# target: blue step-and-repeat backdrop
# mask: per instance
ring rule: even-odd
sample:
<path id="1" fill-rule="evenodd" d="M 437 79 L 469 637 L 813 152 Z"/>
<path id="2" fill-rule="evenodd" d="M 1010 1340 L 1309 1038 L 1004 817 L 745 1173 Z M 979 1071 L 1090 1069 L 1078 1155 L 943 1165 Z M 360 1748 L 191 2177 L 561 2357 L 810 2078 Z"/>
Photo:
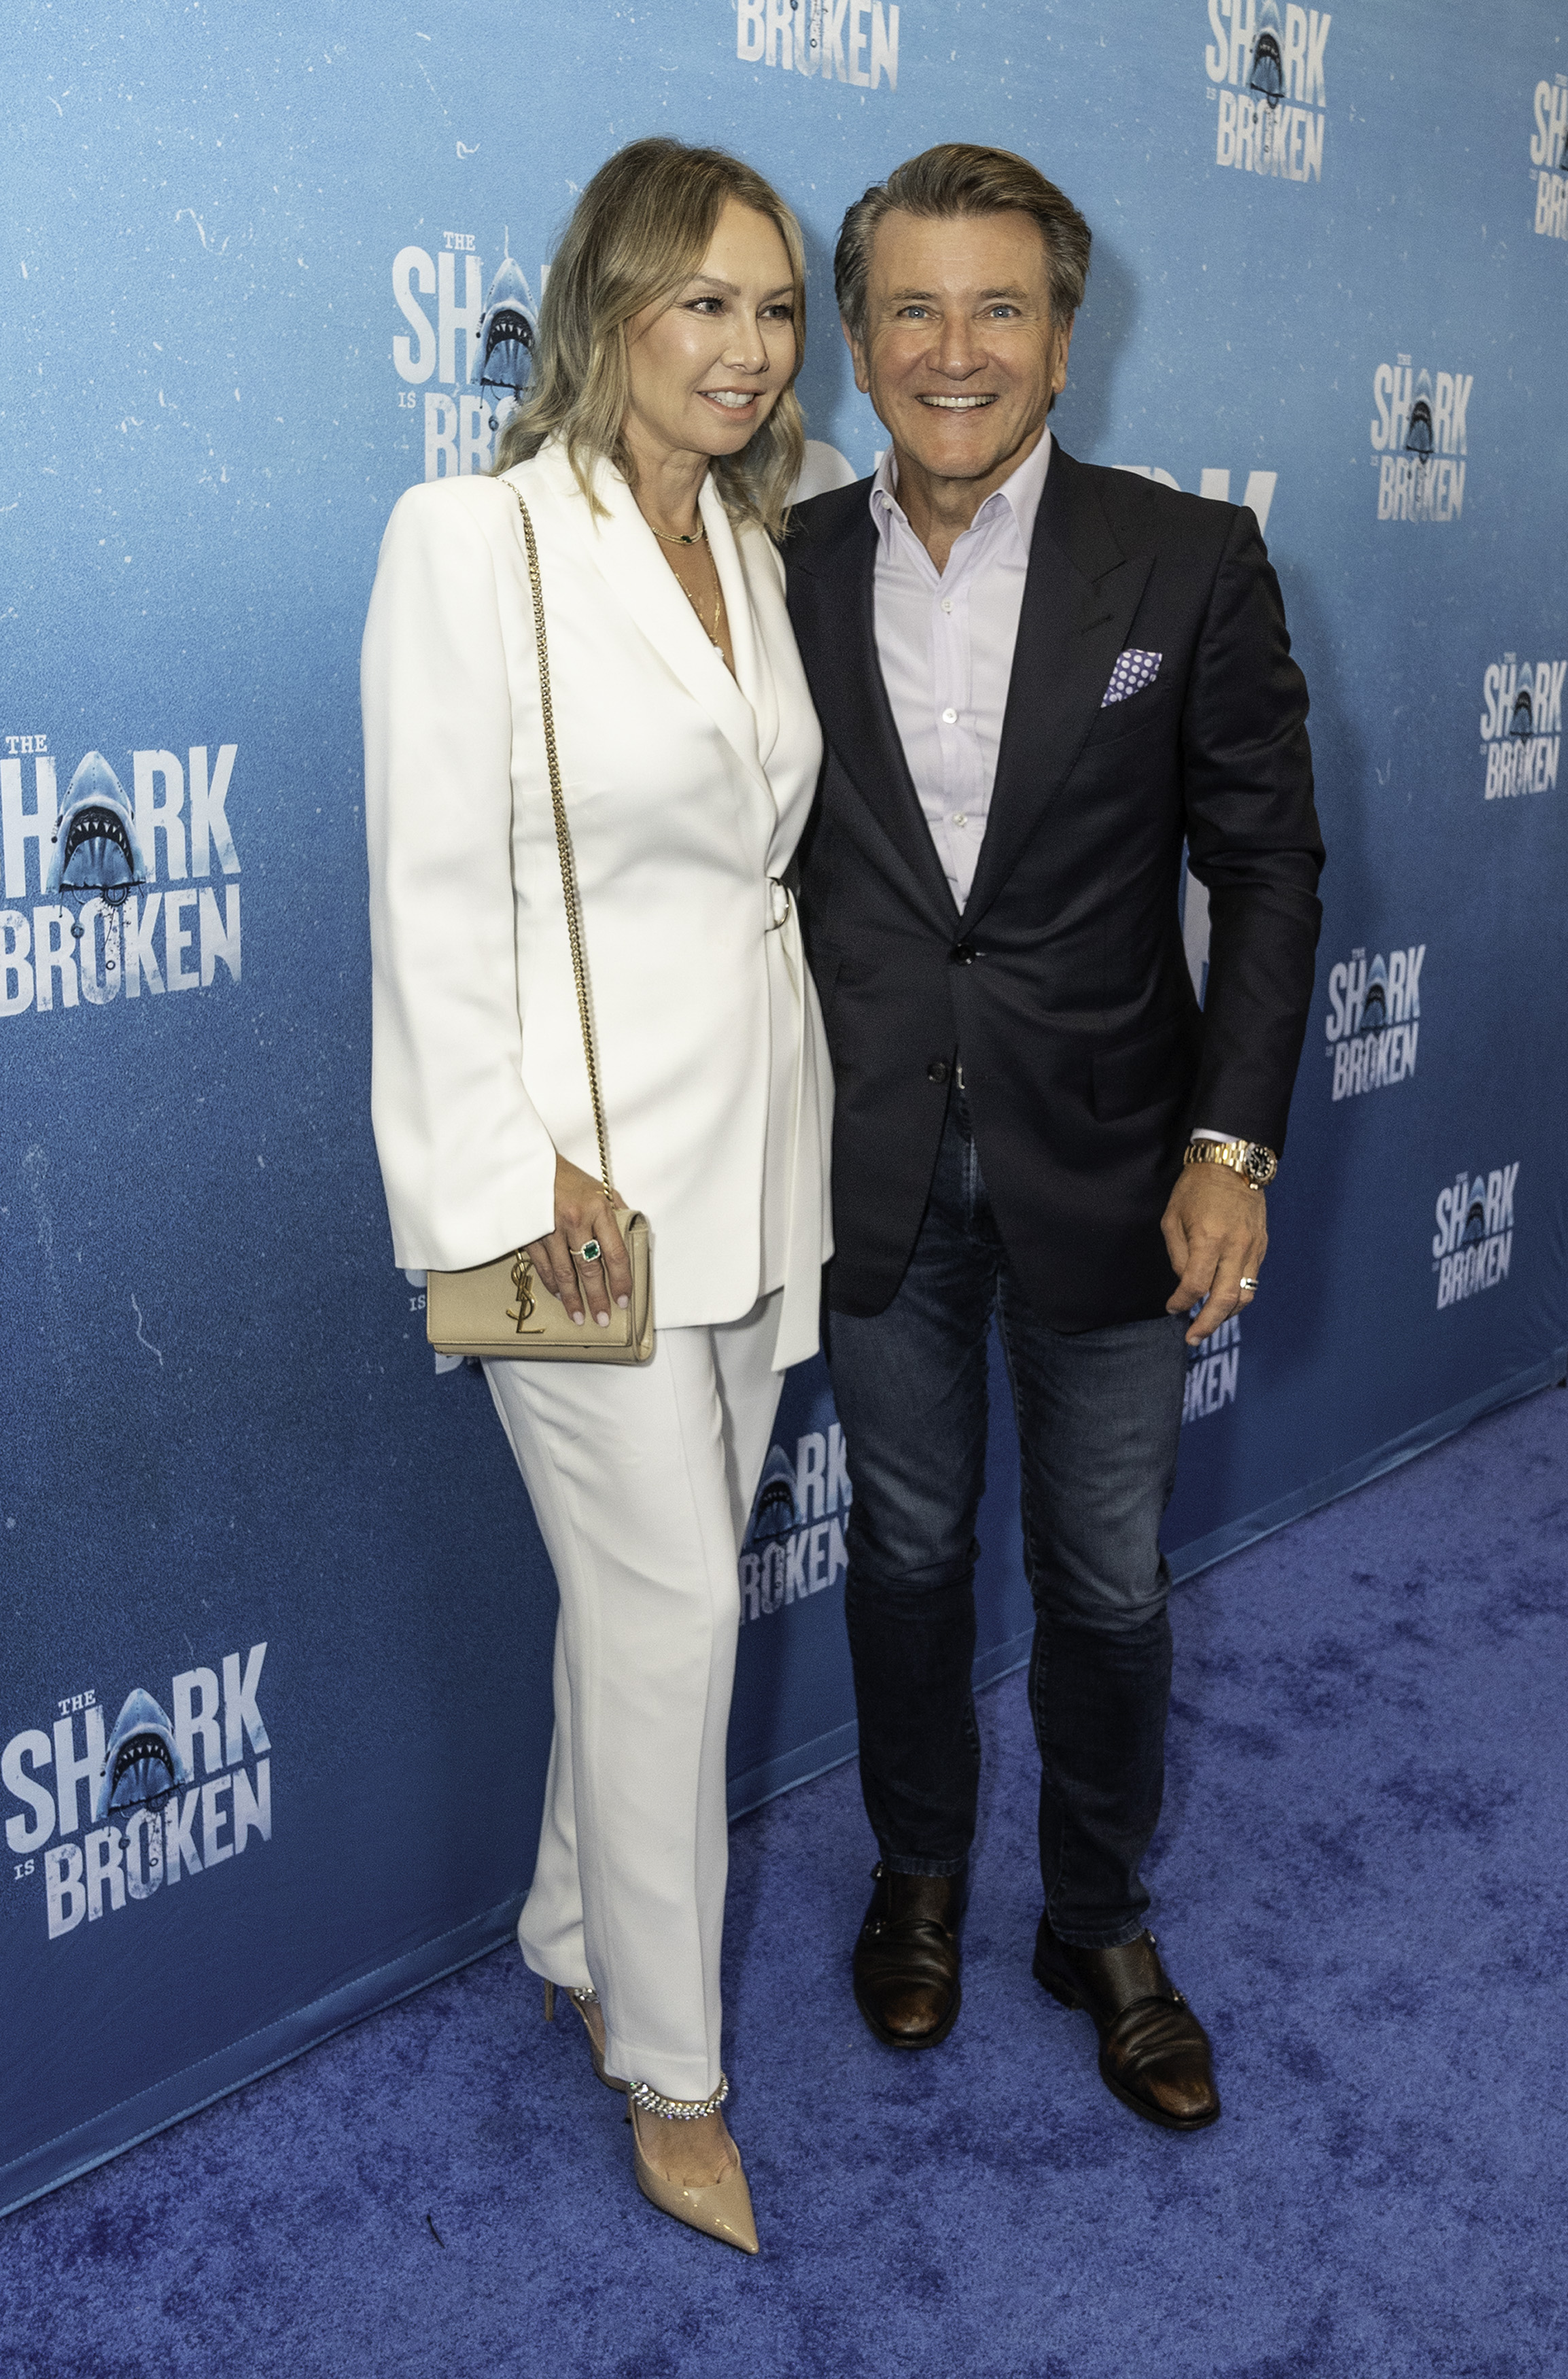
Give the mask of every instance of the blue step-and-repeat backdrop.
<path id="1" fill-rule="evenodd" d="M 1564 490 L 1568 471 L 1568 39 L 1552 0 L 1339 0 L 1329 9 L 1246 0 L 587 0 L 476 14 L 441 0 L 53 7 L 18 0 L 6 30 L 12 194 L 5 254 L 0 918 L 3 1578 L 0 2205 L 23 2200 L 504 1938 L 528 1875 L 547 1746 L 554 1588 L 481 1379 L 425 1349 L 421 1287 L 393 1269 L 368 1123 L 368 959 L 356 682 L 359 633 L 383 523 L 412 480 L 485 468 L 558 234 L 578 187 L 615 145 L 654 128 L 732 146 L 778 181 L 807 225 L 813 337 L 804 380 L 815 485 L 866 472 L 882 441 L 850 379 L 831 309 L 830 249 L 844 204 L 909 153 L 955 137 L 1027 151 L 1088 212 L 1096 257 L 1056 427 L 1069 451 L 1253 507 L 1267 533 L 1308 678 L 1329 866 L 1319 977 L 1262 1297 L 1192 1364 L 1171 1552 L 1182 1575 L 1560 1371 L 1568 1331 L 1564 1223 Z M 843 1756 L 853 1743 L 840 1603 L 850 1476 L 823 1374 L 792 1379 L 738 1580 L 745 1615 L 732 1749 L 737 1808 Z M 1026 1624 L 1003 1388 L 988 1510 L 983 1674 L 1017 1661 Z M 1200 984 L 1208 927 L 1196 884 L 1183 915 Z"/>

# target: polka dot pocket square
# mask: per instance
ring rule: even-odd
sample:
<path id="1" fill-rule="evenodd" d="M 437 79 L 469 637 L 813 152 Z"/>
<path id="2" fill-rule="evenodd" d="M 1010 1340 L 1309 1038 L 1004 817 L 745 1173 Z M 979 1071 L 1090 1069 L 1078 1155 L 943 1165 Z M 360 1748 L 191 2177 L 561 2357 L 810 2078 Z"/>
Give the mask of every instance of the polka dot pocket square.
<path id="1" fill-rule="evenodd" d="M 1163 657 L 1160 652 L 1127 648 L 1118 657 L 1102 701 L 1102 708 L 1119 703 L 1147 687 L 1156 677 Z"/>

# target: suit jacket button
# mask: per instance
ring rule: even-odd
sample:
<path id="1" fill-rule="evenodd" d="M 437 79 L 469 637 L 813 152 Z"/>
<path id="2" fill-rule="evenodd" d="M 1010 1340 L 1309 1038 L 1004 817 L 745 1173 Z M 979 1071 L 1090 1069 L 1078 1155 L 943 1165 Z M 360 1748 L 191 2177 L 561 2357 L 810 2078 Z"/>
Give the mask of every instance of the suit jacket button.
<path id="1" fill-rule="evenodd" d="M 949 1081 L 950 1068 L 948 1062 L 940 1058 L 935 1058 L 929 1063 L 927 1069 L 927 1079 L 932 1083 L 940 1086 L 944 1085 Z"/>
<path id="2" fill-rule="evenodd" d="M 972 942 L 966 940 L 956 943 L 949 949 L 949 962 L 958 965 L 969 965 L 973 963 L 979 955 Z"/>

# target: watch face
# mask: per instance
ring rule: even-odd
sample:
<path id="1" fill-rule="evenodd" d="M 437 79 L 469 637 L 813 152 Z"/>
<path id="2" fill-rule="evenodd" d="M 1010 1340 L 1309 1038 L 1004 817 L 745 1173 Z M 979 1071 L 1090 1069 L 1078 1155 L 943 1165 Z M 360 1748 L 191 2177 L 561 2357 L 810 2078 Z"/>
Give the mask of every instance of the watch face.
<path id="1" fill-rule="evenodd" d="M 1245 1162 L 1247 1177 L 1256 1187 L 1262 1188 L 1272 1181 L 1277 1170 L 1277 1159 L 1273 1153 L 1260 1144 L 1253 1143 L 1248 1146 Z"/>

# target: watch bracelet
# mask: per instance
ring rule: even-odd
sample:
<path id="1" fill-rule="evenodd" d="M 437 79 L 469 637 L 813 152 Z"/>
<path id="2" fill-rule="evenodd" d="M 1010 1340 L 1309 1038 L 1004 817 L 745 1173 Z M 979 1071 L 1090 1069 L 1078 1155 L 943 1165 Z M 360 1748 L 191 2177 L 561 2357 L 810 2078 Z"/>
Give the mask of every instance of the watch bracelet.
<path id="1" fill-rule="evenodd" d="M 1217 1141 L 1211 1137 L 1195 1135 L 1190 1137 L 1183 1154 L 1183 1165 L 1220 1165 L 1236 1173 L 1249 1189 L 1260 1191 L 1278 1176 L 1278 1156 L 1264 1145 L 1237 1139 Z M 1260 1149 L 1269 1161 L 1269 1168 L 1260 1179 L 1255 1177 L 1246 1160 L 1254 1148 Z"/>

